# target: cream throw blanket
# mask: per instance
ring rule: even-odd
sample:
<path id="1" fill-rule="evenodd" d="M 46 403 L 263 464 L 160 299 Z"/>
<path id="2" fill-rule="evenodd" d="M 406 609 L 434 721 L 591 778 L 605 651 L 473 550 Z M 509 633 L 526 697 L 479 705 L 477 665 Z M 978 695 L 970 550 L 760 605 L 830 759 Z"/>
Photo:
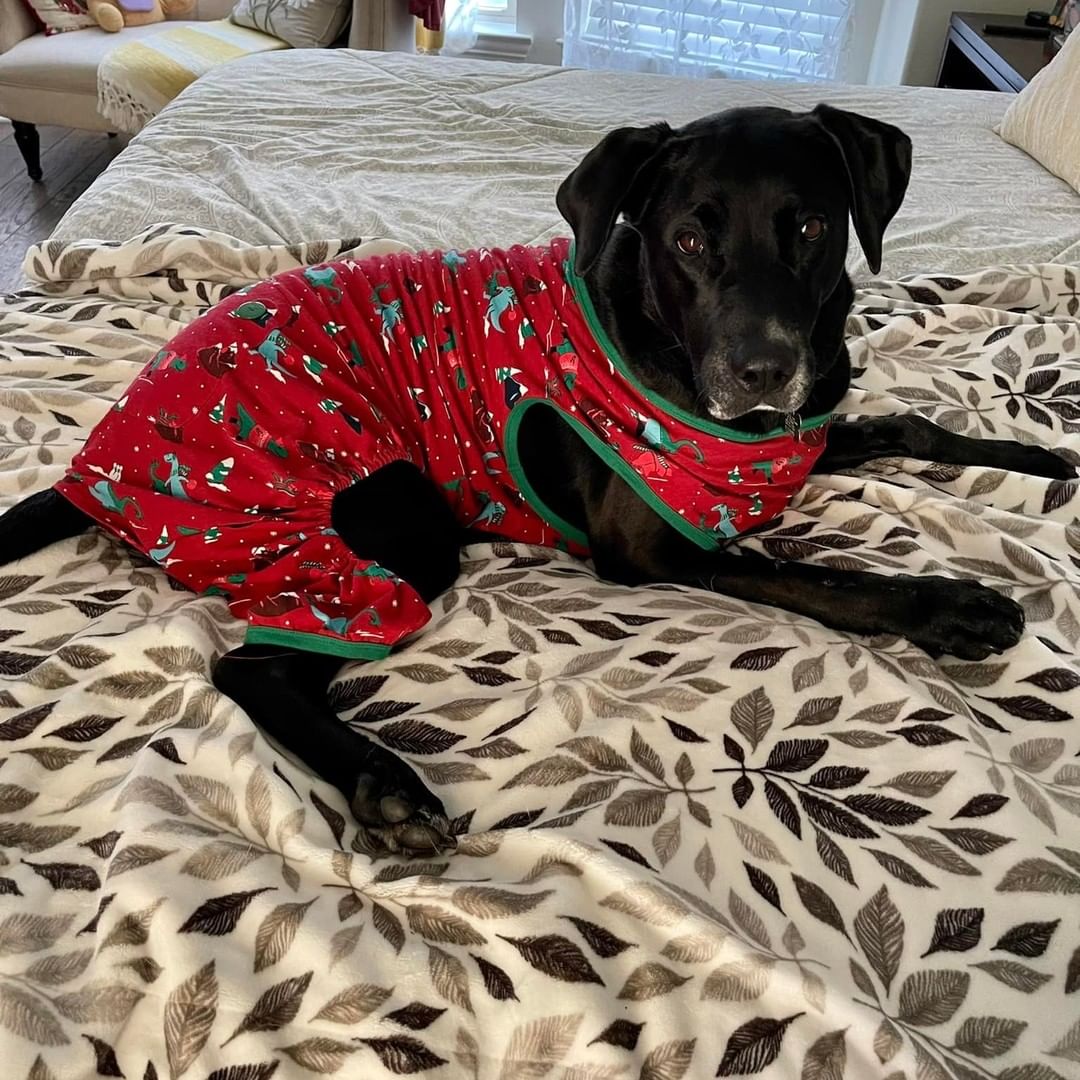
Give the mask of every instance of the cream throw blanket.
<path id="1" fill-rule="evenodd" d="M 119 131 L 135 134 L 169 102 L 198 77 L 220 64 L 251 54 L 288 48 L 287 43 L 259 31 L 235 25 L 226 19 L 195 25 L 177 26 L 154 36 L 120 44 L 105 56 L 98 70 L 98 107 L 101 114 L 114 123 Z"/>

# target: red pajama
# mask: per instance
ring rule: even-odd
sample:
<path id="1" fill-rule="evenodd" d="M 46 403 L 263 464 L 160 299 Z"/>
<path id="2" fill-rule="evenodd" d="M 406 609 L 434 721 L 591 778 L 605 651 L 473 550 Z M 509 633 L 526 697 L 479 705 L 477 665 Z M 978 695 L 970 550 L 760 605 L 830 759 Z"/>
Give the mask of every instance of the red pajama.
<path id="1" fill-rule="evenodd" d="M 568 240 L 542 247 L 384 255 L 290 271 L 227 299 L 188 327 L 154 357 L 92 434 L 57 489 L 97 521 L 193 589 L 225 595 L 234 614 L 250 623 L 248 639 L 358 657 L 378 657 L 429 620 L 428 608 L 408 584 L 352 553 L 331 528 L 330 509 L 334 495 L 390 461 L 410 460 L 442 490 L 463 525 L 519 541 L 587 553 L 587 537 L 541 504 L 519 466 L 516 441 L 521 418 L 533 406 L 552 407 L 654 510 L 706 550 L 781 513 L 822 451 L 828 418 L 809 419 L 795 435 L 782 431 L 753 439 L 683 412 L 639 386 L 599 326 L 584 284 L 572 272 Z"/>

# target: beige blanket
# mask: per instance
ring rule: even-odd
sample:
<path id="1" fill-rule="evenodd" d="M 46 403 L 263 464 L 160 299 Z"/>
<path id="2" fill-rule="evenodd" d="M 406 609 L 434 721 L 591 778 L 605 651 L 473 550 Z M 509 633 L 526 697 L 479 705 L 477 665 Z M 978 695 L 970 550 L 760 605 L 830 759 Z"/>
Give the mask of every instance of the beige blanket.
<path id="1" fill-rule="evenodd" d="M 221 64 L 258 53 L 287 49 L 290 45 L 273 36 L 223 19 L 168 29 L 149 37 L 120 43 L 107 53 L 98 67 L 98 109 L 120 131 L 135 134 L 195 80 Z"/>
<path id="2" fill-rule="evenodd" d="M 1020 646 L 983 664 L 931 660 L 902 640 L 855 638 L 790 615 L 683 588 L 624 589 L 599 582 L 586 567 L 552 551 L 495 545 L 469 549 L 459 584 L 437 603 L 431 627 L 386 663 L 346 667 L 333 692 L 341 716 L 410 759 L 442 796 L 463 833 L 456 856 L 417 864 L 367 855 L 339 795 L 279 752 L 207 681 L 210 664 L 242 636 L 222 602 L 174 589 L 160 571 L 94 532 L 4 568 L 0 583 L 0 1037 L 3 1077 L 261 1080 L 319 1075 L 660 1080 L 720 1076 L 1054 1080 L 1080 1071 L 1080 728 L 1080 538 L 1076 484 L 894 460 L 848 476 L 818 477 L 758 546 L 777 556 L 872 570 L 974 576 L 1018 598 L 1030 623 Z M 159 345 L 227 289 L 286 267 L 336 256 L 355 241 L 260 249 L 196 230 L 159 227 L 122 246 L 52 244 L 31 253 L 26 269 L 43 283 L 0 307 L 0 490 L 6 504 L 53 481 L 90 427 Z M 851 412 L 917 411 L 953 430 L 1080 450 L 1080 323 L 1075 272 L 1062 266 L 1025 266 L 875 285 L 861 292 L 849 329 L 857 374 Z"/>

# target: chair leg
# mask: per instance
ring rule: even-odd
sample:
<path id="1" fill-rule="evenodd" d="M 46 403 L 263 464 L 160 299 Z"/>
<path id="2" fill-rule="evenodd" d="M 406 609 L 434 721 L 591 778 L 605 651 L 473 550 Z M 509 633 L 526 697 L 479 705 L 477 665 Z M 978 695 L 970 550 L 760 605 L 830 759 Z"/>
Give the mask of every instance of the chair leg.
<path id="1" fill-rule="evenodd" d="M 16 121 L 12 121 L 15 140 L 25 162 L 30 179 L 35 182 L 41 182 L 43 175 L 40 162 L 40 149 L 39 134 L 35 125 L 31 123 Z"/>

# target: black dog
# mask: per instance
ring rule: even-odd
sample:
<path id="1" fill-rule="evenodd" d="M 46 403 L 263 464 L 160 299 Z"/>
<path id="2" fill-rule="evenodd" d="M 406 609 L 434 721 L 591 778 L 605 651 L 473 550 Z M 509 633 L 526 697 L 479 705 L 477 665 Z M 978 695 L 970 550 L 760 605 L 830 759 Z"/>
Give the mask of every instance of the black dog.
<path id="1" fill-rule="evenodd" d="M 643 384 L 679 407 L 750 433 L 765 432 L 800 414 L 814 416 L 833 411 L 849 387 L 850 365 L 842 334 L 854 293 L 845 269 L 849 213 L 870 266 L 879 270 L 884 230 L 901 204 L 910 175 L 911 143 L 897 128 L 823 105 L 806 115 L 768 107 L 736 109 L 673 130 L 665 124 L 615 130 L 593 149 L 561 186 L 556 199 L 576 238 L 576 270 L 584 275 L 606 332 Z M 939 578 L 887 577 L 727 553 L 708 554 L 666 524 L 549 409 L 532 409 L 518 438 L 522 464 L 540 498 L 561 517 L 585 531 L 599 576 L 622 583 L 678 582 L 781 607 L 849 632 L 901 634 L 929 652 L 977 660 L 1016 644 L 1025 623 L 1018 604 L 977 583 Z M 342 724 L 327 703 L 327 688 L 341 660 L 274 646 L 246 645 L 219 659 L 213 680 L 263 728 L 346 795 L 356 816 L 391 850 L 429 851 L 453 845 L 443 807 L 403 761 Z M 429 602 L 454 582 L 464 535 L 437 488 L 413 465 L 397 461 L 341 493 L 334 501 L 332 525 L 353 551 L 399 574 Z M 851 469 L 875 457 L 898 455 L 961 465 L 976 464 L 1054 478 L 1073 477 L 1074 468 L 1051 452 L 1006 441 L 970 440 L 909 416 L 832 425 L 817 472 Z M 9 561 L 88 528 L 88 518 L 51 490 L 27 499 L 0 518 L 0 561 Z"/>

